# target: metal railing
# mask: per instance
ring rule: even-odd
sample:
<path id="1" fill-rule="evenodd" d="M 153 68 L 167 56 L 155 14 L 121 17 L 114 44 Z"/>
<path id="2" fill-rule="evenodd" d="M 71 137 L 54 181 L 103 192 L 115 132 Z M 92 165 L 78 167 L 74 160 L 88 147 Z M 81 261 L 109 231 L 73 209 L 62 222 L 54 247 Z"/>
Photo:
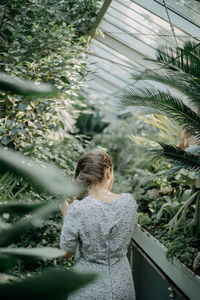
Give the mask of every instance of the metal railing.
<path id="1" fill-rule="evenodd" d="M 131 269 L 133 273 L 134 265 L 134 251 L 138 251 L 139 253 L 164 280 L 167 282 L 169 294 L 169 298 L 167 299 L 175 300 L 179 295 L 179 299 L 187 300 L 189 299 L 174 283 L 162 270 L 159 266 L 157 266 L 155 262 L 148 256 L 134 240 L 132 240 L 129 246 L 127 255 L 131 268 Z M 134 276 L 137 276 L 137 274 L 134 274 Z"/>

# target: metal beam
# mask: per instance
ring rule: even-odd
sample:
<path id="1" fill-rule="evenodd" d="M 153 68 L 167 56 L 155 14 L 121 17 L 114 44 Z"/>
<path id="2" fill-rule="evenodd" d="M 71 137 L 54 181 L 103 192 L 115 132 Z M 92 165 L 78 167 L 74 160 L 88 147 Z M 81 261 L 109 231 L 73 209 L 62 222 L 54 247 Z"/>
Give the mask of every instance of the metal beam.
<path id="1" fill-rule="evenodd" d="M 192 23 L 188 20 L 187 20 L 182 16 L 170 9 L 169 12 L 172 23 L 174 25 L 183 31 L 184 31 L 194 37 L 199 37 L 200 35 L 200 31 L 199 26 L 193 23 Z M 144 8 L 168 22 L 168 17 L 164 6 L 160 3 L 153 0 L 132 0 L 132 2 L 136 3 L 140 6 Z"/>
<path id="2" fill-rule="evenodd" d="M 97 16 L 92 28 L 89 33 L 89 36 L 93 37 L 95 35 L 96 29 L 97 29 L 105 14 L 112 1 L 113 0 L 105 0 Z"/>
<path id="3" fill-rule="evenodd" d="M 157 69 L 159 65 L 151 61 L 146 60 L 144 60 L 148 58 L 141 53 L 135 50 L 126 44 L 118 40 L 110 35 L 106 34 L 105 35 L 104 37 L 100 36 L 100 35 L 96 37 L 96 40 L 108 46 L 112 49 L 116 50 L 120 53 L 124 55 L 134 62 L 135 61 L 143 68 L 153 68 Z"/>

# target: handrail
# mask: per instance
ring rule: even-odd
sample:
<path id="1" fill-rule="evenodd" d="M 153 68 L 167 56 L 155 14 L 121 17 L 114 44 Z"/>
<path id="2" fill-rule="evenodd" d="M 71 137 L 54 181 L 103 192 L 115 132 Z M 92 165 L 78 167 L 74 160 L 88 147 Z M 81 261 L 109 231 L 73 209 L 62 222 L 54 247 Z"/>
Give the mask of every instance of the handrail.
<path id="1" fill-rule="evenodd" d="M 132 239 L 130 244 L 129 246 L 128 257 L 131 268 L 132 271 L 133 269 L 134 261 L 133 256 L 133 252 L 135 247 L 137 250 L 144 258 L 160 275 L 164 280 L 168 282 L 169 288 L 168 286 L 169 294 L 169 299 L 176 299 L 176 296 L 177 294 L 181 296 L 183 300 L 189 300 L 189 299 L 181 290 L 158 265 L 150 258 L 148 254 L 146 254 L 144 250 Z"/>

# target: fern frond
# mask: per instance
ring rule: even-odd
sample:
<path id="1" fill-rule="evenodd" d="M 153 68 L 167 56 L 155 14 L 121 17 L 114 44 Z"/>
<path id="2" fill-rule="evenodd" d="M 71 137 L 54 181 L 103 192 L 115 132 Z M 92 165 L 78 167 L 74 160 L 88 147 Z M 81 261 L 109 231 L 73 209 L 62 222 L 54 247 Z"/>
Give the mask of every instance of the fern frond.
<path id="1" fill-rule="evenodd" d="M 161 156 L 167 158 L 170 162 L 175 164 L 178 168 L 179 167 L 191 170 L 196 170 L 194 171 L 200 170 L 200 155 L 196 154 L 193 154 L 187 151 L 185 151 L 179 148 L 174 145 L 165 144 L 163 143 L 159 143 L 162 148 L 161 150 L 159 149 L 154 150 L 156 149 L 151 150 L 151 153 L 155 156 L 153 157 L 157 157 Z"/>
<path id="2" fill-rule="evenodd" d="M 157 90 L 145 88 L 141 89 L 137 88 L 130 88 L 125 90 L 121 98 L 122 105 L 135 106 L 146 106 L 152 108 L 154 108 L 162 114 L 165 114 L 170 117 L 175 118 L 179 125 L 180 125 L 189 132 L 200 140 L 200 119 L 197 114 L 193 111 L 187 106 L 178 98 L 173 96 L 169 93 Z"/>

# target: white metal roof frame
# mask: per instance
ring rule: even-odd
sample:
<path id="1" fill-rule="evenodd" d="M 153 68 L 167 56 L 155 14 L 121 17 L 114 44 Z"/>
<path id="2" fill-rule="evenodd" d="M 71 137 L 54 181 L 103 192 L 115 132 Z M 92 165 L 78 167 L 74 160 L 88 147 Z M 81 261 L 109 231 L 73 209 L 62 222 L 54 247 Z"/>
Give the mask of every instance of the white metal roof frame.
<path id="1" fill-rule="evenodd" d="M 167 5 L 168 10 L 172 24 L 194 37 L 200 38 L 200 26 L 195 22 L 191 18 L 187 17 L 177 10 L 176 1 L 177 0 L 173 1 L 173 8 L 172 5 Z M 168 21 L 168 17 L 162 0 L 134 0 L 134 2 L 140 5 L 144 8 L 158 16 Z M 200 14 L 199 17 L 200 19 Z"/>
<path id="2" fill-rule="evenodd" d="M 133 83 L 131 76 L 134 72 L 142 71 L 147 68 L 156 69 L 160 68 L 156 63 L 147 59 L 155 59 L 156 49 L 160 46 L 164 45 L 173 46 L 182 46 L 186 40 L 196 41 L 200 42 L 200 24 L 185 15 L 181 13 L 180 7 L 178 5 L 181 0 L 172 0 L 177 5 L 171 6 L 171 0 L 105 0 L 101 10 L 90 34 L 93 35 L 90 50 L 87 61 L 93 71 L 88 84 L 89 88 L 85 89 L 84 93 L 88 94 L 97 99 L 99 98 L 106 97 L 113 103 L 115 96 L 119 94 L 123 88 Z M 95 35 L 95 31 L 98 26 L 102 34 Z M 197 0 L 184 0 L 190 2 Z"/>

